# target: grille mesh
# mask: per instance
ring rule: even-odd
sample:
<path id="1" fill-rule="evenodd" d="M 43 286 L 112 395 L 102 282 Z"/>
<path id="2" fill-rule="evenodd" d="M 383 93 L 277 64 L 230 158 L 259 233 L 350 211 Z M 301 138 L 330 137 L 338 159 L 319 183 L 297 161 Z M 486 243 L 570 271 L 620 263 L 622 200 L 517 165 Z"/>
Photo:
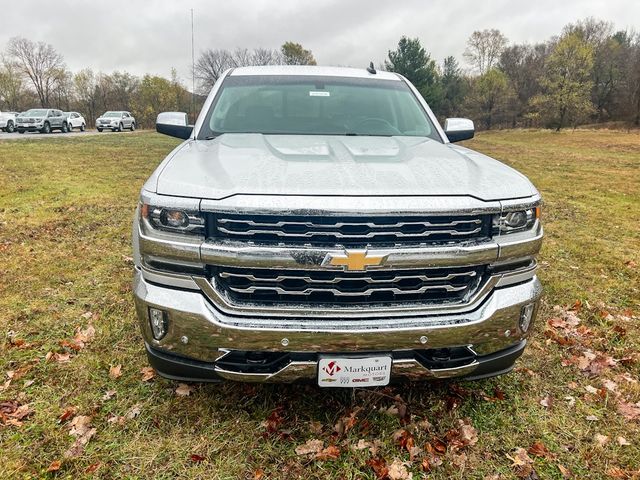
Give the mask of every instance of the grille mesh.
<path id="1" fill-rule="evenodd" d="M 214 281 L 225 294 L 236 302 L 265 303 L 339 304 L 417 302 L 430 303 L 459 302 L 476 289 L 481 280 L 483 271 L 482 267 L 468 267 L 410 270 L 373 270 L 361 272 L 332 271 L 324 270 L 274 270 L 270 269 L 217 267 L 214 273 Z"/>
<path id="2" fill-rule="evenodd" d="M 488 237 L 490 223 L 487 216 L 416 216 L 394 217 L 339 217 L 317 216 L 287 216 L 224 214 L 211 214 L 210 223 L 213 227 L 210 234 L 217 237 L 261 243 L 301 243 L 315 245 L 363 245 L 439 243 L 459 242 Z"/>

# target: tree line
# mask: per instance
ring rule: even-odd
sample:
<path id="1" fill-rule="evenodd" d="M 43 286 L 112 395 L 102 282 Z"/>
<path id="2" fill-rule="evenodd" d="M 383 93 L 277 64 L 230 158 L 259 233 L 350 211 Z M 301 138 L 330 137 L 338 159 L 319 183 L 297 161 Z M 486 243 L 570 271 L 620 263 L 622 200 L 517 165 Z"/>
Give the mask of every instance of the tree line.
<path id="1" fill-rule="evenodd" d="M 454 56 L 449 56 L 439 65 L 416 38 L 401 37 L 395 49 L 389 51 L 380 68 L 402 74 L 416 86 L 439 118 L 460 116 L 472 118 L 481 129 L 531 127 L 562 128 L 591 123 L 612 122 L 640 125 L 640 34 L 616 29 L 611 22 L 589 18 L 565 26 L 560 34 L 540 43 L 524 44 L 511 43 L 500 31 L 492 29 L 473 32 L 468 39 L 461 64 Z M 37 106 L 81 111 L 90 123 L 105 110 L 127 110 L 133 113 L 141 127 L 152 127 L 157 113 L 163 111 L 187 111 L 194 119 L 211 87 L 227 68 L 251 65 L 316 65 L 313 53 L 298 43 L 286 42 L 278 49 L 263 48 L 207 49 L 201 52 L 194 67 L 199 84 L 193 97 L 173 69 L 170 79 L 153 75 L 136 76 L 126 72 L 98 73 L 88 68 L 75 73 L 68 70 L 61 54 L 48 44 L 16 37 L 9 40 L 0 60 L 0 109 L 20 111 Z"/>

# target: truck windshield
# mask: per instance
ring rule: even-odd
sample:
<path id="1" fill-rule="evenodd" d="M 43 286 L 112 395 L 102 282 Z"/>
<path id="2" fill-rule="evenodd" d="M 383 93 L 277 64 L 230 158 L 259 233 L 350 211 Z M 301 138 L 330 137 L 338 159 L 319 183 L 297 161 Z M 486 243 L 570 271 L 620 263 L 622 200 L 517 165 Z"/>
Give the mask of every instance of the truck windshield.
<path id="1" fill-rule="evenodd" d="M 409 136 L 427 137 L 442 141 L 428 116 L 412 92 L 403 81 L 325 76 L 289 76 L 267 75 L 263 76 L 230 76 L 225 79 L 206 117 L 198 138 L 206 139 L 225 133 L 295 134 L 308 135 Z"/>
<path id="2" fill-rule="evenodd" d="M 108 111 L 103 114 L 102 117 L 120 117 L 122 114 L 122 112 L 116 112 Z"/>
<path id="3" fill-rule="evenodd" d="M 42 117 L 47 115 L 48 111 L 49 110 L 43 109 L 31 109 L 33 110 L 29 110 L 21 115 L 21 116 L 28 117 Z"/>

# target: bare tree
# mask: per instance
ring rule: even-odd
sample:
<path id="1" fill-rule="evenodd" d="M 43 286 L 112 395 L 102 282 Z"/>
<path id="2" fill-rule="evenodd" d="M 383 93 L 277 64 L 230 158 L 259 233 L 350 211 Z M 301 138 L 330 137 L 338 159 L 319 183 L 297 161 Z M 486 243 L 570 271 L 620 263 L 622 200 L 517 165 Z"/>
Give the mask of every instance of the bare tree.
<path id="1" fill-rule="evenodd" d="M 266 65 L 283 64 L 284 60 L 279 51 L 270 49 L 258 48 L 251 50 L 244 48 L 236 48 L 233 52 L 223 49 L 207 49 L 201 53 L 196 63 L 196 74 L 201 83 L 201 91 L 208 92 L 223 72 L 229 68 L 257 65 Z"/>
<path id="2" fill-rule="evenodd" d="M 234 66 L 233 58 L 228 50 L 220 49 L 207 49 L 200 54 L 195 66 L 197 78 L 200 80 L 203 91 L 207 92 L 212 88 L 214 84 L 224 71 Z"/>
<path id="3" fill-rule="evenodd" d="M 36 43 L 21 37 L 14 37 L 9 40 L 8 48 L 8 52 L 18 63 L 23 74 L 29 78 L 33 84 L 39 99 L 42 107 L 49 107 L 50 97 L 51 93 L 61 78 L 60 72 L 66 70 L 63 58 L 51 45 L 43 42 Z"/>
<path id="4" fill-rule="evenodd" d="M 497 64 L 501 54 L 508 42 L 507 38 L 497 29 L 486 29 L 482 31 L 474 31 L 467 41 L 467 47 L 463 55 L 464 57 L 474 70 L 481 75 L 487 72 Z"/>
<path id="5" fill-rule="evenodd" d="M 261 48 L 257 48 L 253 50 L 252 59 L 252 65 L 279 65 L 284 64 L 284 59 L 280 51 L 271 49 Z"/>
<path id="6" fill-rule="evenodd" d="M 24 82 L 18 66 L 15 61 L 2 57 L 0 64 L 0 102 L 5 109 L 12 110 L 21 110 L 24 91 Z"/>

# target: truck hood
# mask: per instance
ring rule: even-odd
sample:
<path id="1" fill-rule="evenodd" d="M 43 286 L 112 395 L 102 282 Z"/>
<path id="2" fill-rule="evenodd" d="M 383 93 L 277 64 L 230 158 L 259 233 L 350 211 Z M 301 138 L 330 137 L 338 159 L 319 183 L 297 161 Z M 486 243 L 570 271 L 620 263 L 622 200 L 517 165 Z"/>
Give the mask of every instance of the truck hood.
<path id="1" fill-rule="evenodd" d="M 421 137 L 368 137 L 232 134 L 224 134 L 212 140 L 187 141 L 173 152 L 150 179 L 151 187 L 154 180 L 157 194 L 208 199 L 220 199 L 239 194 L 264 195 L 366 196 L 433 196 L 452 195 L 471 196 L 485 201 L 528 197 L 537 193 L 527 178 L 511 168 L 487 156 L 466 148 Z"/>

